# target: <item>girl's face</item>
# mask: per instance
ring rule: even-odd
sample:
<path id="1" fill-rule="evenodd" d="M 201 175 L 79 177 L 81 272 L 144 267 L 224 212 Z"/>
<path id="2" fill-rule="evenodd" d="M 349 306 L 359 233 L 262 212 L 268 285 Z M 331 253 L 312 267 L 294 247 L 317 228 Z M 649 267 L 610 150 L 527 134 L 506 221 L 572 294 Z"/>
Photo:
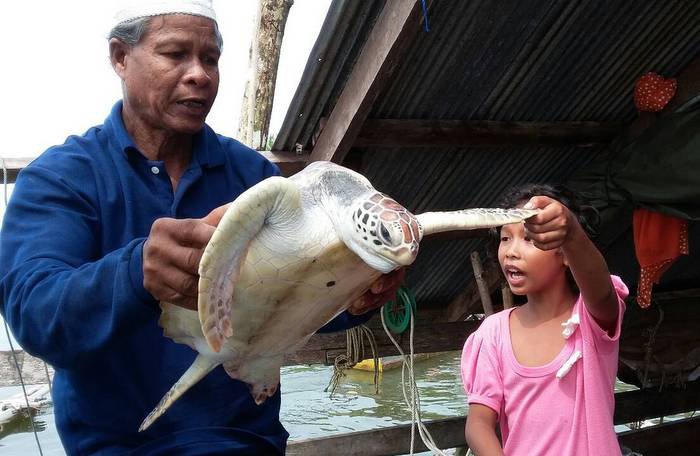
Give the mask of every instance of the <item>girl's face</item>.
<path id="1" fill-rule="evenodd" d="M 512 292 L 517 295 L 527 295 L 536 294 L 547 289 L 559 281 L 566 281 L 566 266 L 563 255 L 559 249 L 543 251 L 538 248 L 526 237 L 524 226 L 521 222 L 503 226 L 500 231 L 500 241 L 498 251 L 498 260 Z"/>

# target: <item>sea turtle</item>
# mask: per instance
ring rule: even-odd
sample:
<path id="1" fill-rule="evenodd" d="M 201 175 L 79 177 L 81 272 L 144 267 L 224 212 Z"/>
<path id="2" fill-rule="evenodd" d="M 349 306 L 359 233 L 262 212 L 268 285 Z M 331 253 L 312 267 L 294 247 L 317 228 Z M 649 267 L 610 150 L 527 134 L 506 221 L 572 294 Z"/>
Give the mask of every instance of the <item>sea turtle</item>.
<path id="1" fill-rule="evenodd" d="M 144 430 L 189 388 L 221 363 L 230 377 L 247 382 L 258 405 L 274 394 L 279 383 L 279 371 L 285 355 L 301 348 L 313 333 L 344 310 L 368 289 L 380 275 L 414 262 L 423 236 L 435 232 L 493 227 L 520 221 L 537 212 L 532 210 L 476 209 L 448 212 L 429 212 L 415 216 L 391 198 L 377 191 L 363 175 L 329 162 L 314 162 L 290 178 L 270 177 L 247 190 L 230 205 L 205 249 L 199 268 L 198 313 L 163 301 L 160 322 L 165 335 L 196 350 L 199 356 L 142 423 L 140 430 Z"/>

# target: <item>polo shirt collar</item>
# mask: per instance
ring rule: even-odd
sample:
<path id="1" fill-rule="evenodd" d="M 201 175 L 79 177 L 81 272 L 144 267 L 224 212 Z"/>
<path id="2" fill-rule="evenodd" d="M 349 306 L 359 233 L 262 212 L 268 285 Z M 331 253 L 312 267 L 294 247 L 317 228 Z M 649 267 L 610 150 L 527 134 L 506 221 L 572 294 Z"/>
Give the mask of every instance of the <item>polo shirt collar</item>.
<path id="1" fill-rule="evenodd" d="M 194 135 L 193 142 L 193 163 L 197 163 L 201 166 L 215 166 L 224 164 L 225 160 L 224 153 L 216 134 L 209 126 L 205 124 L 201 131 Z M 125 127 L 121 113 L 122 113 L 123 101 L 119 100 L 113 107 L 109 115 L 105 121 L 104 125 L 118 150 L 128 159 L 130 155 L 137 154 L 142 155 L 138 148 L 129 134 Z"/>

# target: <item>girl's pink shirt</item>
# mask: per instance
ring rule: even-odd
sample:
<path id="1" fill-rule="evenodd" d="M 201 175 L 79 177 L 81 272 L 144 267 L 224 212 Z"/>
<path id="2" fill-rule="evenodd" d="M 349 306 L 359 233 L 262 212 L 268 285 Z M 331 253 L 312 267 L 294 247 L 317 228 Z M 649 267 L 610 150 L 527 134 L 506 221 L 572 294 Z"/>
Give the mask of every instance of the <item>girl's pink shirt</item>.
<path id="1" fill-rule="evenodd" d="M 617 370 L 620 328 L 625 308 L 624 299 L 628 294 L 628 289 L 618 276 L 611 276 L 618 298 L 618 315 L 616 329 L 612 337 L 598 325 L 588 312 L 580 295 L 571 313 L 579 316 L 580 324 L 566 341 L 564 348 L 550 363 L 537 367 L 526 367 L 517 362 L 512 348 L 509 326 L 509 317 L 513 309 L 508 309 L 486 318 L 477 331 L 467 338 L 461 357 L 461 373 L 469 404 L 478 403 L 493 409 L 497 414 L 502 436 L 504 454 L 517 456 L 524 455 L 552 456 L 573 455 L 594 455 L 598 456 L 621 455 L 613 424 L 614 400 L 614 388 Z M 556 378 L 557 370 L 579 350 L 581 357 L 561 379 Z"/>

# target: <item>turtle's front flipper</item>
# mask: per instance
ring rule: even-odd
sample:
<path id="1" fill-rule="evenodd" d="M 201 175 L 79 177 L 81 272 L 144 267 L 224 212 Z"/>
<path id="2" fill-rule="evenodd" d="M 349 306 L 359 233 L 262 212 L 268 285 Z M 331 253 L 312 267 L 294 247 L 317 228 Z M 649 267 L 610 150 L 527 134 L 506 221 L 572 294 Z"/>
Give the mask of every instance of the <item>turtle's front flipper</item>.
<path id="1" fill-rule="evenodd" d="M 516 209 L 484 208 L 477 208 L 464 210 L 445 212 L 431 212 L 415 215 L 423 229 L 424 236 L 431 234 L 448 231 L 470 230 L 484 228 L 498 227 L 506 224 L 517 223 L 537 214 L 540 210 Z"/>
<path id="2" fill-rule="evenodd" d="M 219 352 L 226 339 L 232 335 L 232 328 L 230 314 L 234 289 L 249 247 L 250 243 L 266 224 L 280 223 L 280 219 L 293 219 L 300 206 L 299 190 L 296 183 L 281 177 L 271 177 L 261 182 L 240 195 L 228 208 L 206 248 L 199 266 L 199 289 L 198 306 L 199 318 L 204 335 L 209 345 L 215 352 Z"/>

